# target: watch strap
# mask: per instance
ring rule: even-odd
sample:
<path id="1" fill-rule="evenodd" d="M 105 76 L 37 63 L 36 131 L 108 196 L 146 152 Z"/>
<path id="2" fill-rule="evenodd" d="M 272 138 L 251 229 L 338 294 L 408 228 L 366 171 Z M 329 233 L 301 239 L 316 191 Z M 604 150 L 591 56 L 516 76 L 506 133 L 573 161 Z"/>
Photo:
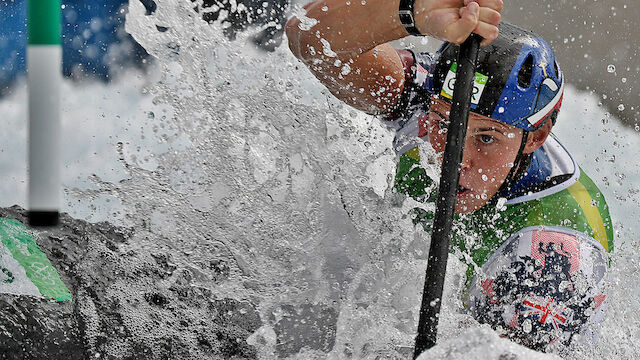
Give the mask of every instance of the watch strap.
<path id="1" fill-rule="evenodd" d="M 400 0 L 399 5 L 398 14 L 401 22 L 403 26 L 409 34 L 417 36 L 425 36 L 415 27 L 414 12 L 414 4 L 415 0 Z"/>

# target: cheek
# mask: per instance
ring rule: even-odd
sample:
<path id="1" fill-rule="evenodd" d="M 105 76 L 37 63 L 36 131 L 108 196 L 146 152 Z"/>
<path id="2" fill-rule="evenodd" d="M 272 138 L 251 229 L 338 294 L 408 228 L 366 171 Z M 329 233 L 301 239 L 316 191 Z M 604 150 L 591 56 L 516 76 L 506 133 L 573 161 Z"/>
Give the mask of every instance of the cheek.
<path id="1" fill-rule="evenodd" d="M 439 127 L 432 124 L 429 128 L 429 141 L 435 152 L 439 154 L 444 152 L 446 141 L 446 132 L 441 132 Z"/>
<path id="2" fill-rule="evenodd" d="M 507 175 L 513 166 L 513 163 L 517 154 L 517 149 L 514 150 L 510 148 L 506 149 L 502 148 L 501 151 L 482 150 L 478 151 L 478 155 L 477 159 L 479 167 L 483 169 L 483 172 L 489 177 L 500 181 L 504 180 L 503 178 Z"/>
<path id="3" fill-rule="evenodd" d="M 496 171 L 500 172 L 504 169 L 509 170 L 512 166 L 515 158 L 515 154 L 500 154 L 496 153 L 492 154 L 486 153 L 485 159 L 494 166 L 491 167 L 497 170 Z"/>

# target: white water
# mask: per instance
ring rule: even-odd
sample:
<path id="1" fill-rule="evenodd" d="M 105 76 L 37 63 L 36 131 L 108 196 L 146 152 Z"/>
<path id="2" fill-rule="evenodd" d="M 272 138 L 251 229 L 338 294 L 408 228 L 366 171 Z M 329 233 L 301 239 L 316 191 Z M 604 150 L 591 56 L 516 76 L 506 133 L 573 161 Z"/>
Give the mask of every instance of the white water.
<path id="1" fill-rule="evenodd" d="M 148 75 L 130 73 L 111 85 L 63 83 L 65 144 L 65 210 L 75 217 L 124 225 L 171 240 L 160 244 L 152 237 L 139 248 L 162 248 L 175 254 L 178 267 L 189 267 L 206 246 L 225 246 L 236 259 L 230 280 L 218 285 L 203 279 L 197 284 L 225 297 L 248 300 L 257 305 L 264 324 L 248 341 L 259 348 L 262 357 L 325 358 L 324 349 L 332 349 L 330 358 L 408 357 L 413 343 L 428 237 L 405 216 L 414 205 L 390 192 L 395 157 L 390 148 L 392 135 L 371 117 L 347 109 L 329 95 L 284 46 L 267 56 L 244 45 L 244 37 L 231 44 L 219 35 L 220 30 L 199 20 L 187 2 L 158 1 L 158 12 L 146 17 L 140 3 L 133 1 L 126 28 L 159 61 Z M 614 115 L 606 116 L 595 95 L 579 93 L 568 86 L 556 133 L 603 192 L 611 208 L 617 239 L 608 316 L 596 349 L 578 350 L 570 358 L 604 357 L 622 359 L 638 357 L 634 345 L 638 338 L 638 267 L 634 251 L 638 246 L 639 165 L 635 160 L 640 148 L 640 136 L 636 131 L 622 127 Z M 23 87 L 0 103 L 0 168 L 3 174 L 0 186 L 0 206 L 25 203 L 26 115 Z M 501 349 L 501 341 L 457 311 L 464 267 L 452 256 L 441 328 L 442 345 L 432 351 L 435 357 L 445 349 L 486 351 L 488 342 Z M 308 326 L 295 313 L 309 305 L 326 313 L 318 325 Z M 336 332 L 335 343 L 317 341 L 320 334 Z M 170 28 L 166 33 L 156 32 L 156 24 Z M 503 349 L 524 356 L 526 349 Z"/>

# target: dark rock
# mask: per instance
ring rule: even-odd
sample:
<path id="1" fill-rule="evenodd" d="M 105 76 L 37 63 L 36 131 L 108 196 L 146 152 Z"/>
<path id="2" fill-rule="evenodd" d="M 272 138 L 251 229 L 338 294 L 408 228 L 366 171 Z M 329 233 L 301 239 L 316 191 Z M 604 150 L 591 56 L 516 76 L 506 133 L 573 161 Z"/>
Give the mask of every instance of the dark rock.
<path id="1" fill-rule="evenodd" d="M 34 232 L 39 247 L 47 256 L 72 294 L 72 301 L 63 302 L 23 295 L 0 294 L 0 359 L 85 359 L 89 358 L 126 359 L 244 359 L 256 357 L 256 350 L 245 341 L 262 324 L 254 303 L 216 296 L 215 286 L 230 278 L 232 256 L 221 251 L 198 255 L 197 261 L 177 261 L 171 249 L 136 247 L 139 238 L 134 229 L 124 229 L 105 223 L 92 224 L 61 214 L 60 227 Z M 26 224 L 26 211 L 16 206 L 0 209 L 0 217 L 15 219 Z M 164 238 L 162 244 L 170 243 Z"/>

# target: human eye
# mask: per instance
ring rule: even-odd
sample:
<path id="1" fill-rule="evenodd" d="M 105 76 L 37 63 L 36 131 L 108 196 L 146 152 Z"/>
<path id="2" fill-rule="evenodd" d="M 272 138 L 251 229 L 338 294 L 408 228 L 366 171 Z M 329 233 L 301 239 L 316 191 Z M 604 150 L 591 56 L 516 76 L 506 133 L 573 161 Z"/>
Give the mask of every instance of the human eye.
<path id="1" fill-rule="evenodd" d="M 479 140 L 484 144 L 492 144 L 495 140 L 495 138 L 493 136 L 485 134 L 481 134 L 479 137 Z"/>
<path id="2" fill-rule="evenodd" d="M 441 129 L 445 130 L 448 128 L 449 122 L 441 113 L 434 111 L 433 110 L 433 114 L 435 114 L 438 124 L 438 125 Z"/>

